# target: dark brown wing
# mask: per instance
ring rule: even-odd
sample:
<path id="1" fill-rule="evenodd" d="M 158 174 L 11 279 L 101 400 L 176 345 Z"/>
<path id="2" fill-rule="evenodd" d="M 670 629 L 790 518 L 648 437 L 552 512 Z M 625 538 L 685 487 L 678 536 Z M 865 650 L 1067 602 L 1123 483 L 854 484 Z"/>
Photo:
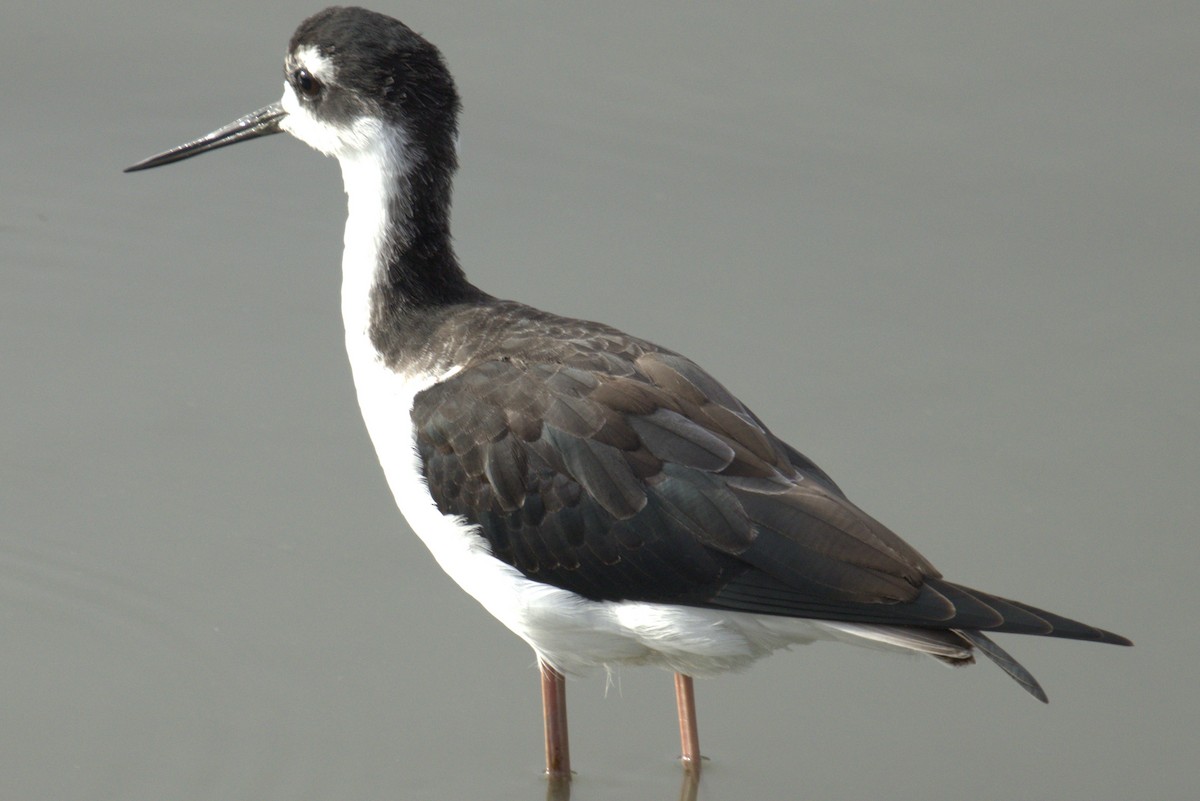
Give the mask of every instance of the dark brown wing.
<path id="1" fill-rule="evenodd" d="M 776 615 L 931 628 L 1010 631 L 1113 642 L 1123 638 L 1031 607 L 947 583 L 927 560 L 888 529 L 848 501 L 824 471 L 772 435 L 733 395 L 689 360 L 631 339 L 635 347 L 592 346 L 578 337 L 553 360 L 530 364 L 502 355 L 477 363 L 417 396 L 412 414 L 426 479 L 438 509 L 476 523 L 497 557 L 532 578 L 598 600 L 620 599 L 675 603 Z"/>

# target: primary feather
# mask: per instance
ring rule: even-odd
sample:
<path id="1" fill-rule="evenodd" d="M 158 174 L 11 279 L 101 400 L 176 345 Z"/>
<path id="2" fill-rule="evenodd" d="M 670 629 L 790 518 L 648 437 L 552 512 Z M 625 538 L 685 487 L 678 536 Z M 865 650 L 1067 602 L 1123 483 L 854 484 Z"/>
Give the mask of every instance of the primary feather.
<path id="1" fill-rule="evenodd" d="M 978 631 L 1006 631 L 1119 643 L 1122 637 L 1025 605 L 950 583 L 917 551 L 848 500 L 823 471 L 779 439 L 718 382 L 687 358 L 602 325 L 562 318 L 501 300 L 466 307 L 445 321 L 444 360 L 465 365 L 460 372 L 416 395 L 412 410 L 419 458 L 438 509 L 473 525 L 494 556 L 528 578 L 597 602 L 640 602 L 844 624 L 838 635 L 925 652 L 957 663 L 968 660 L 972 647 L 983 651 L 1035 695 L 1041 693 L 1028 673 Z M 454 346 L 453 331 L 474 329 L 474 316 L 488 319 L 488 339 Z"/>

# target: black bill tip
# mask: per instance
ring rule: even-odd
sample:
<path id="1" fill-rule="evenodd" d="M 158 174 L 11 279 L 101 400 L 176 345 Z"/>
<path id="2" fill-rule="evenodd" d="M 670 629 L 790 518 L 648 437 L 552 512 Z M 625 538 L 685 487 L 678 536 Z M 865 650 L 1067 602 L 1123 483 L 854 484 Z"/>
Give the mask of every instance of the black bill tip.
<path id="1" fill-rule="evenodd" d="M 200 138 L 151 157 L 125 168 L 124 172 L 129 173 L 148 169 L 183 160 L 202 153 L 244 141 L 281 132 L 280 122 L 288 115 L 279 103 L 274 103 L 239 119 Z"/>

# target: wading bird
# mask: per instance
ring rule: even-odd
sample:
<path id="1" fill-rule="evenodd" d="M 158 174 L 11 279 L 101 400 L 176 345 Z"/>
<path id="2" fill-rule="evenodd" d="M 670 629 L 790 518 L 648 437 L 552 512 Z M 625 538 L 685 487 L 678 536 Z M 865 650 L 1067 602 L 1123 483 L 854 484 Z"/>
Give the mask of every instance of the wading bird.
<path id="1" fill-rule="evenodd" d="M 282 99 L 208 135 L 128 168 L 139 171 L 282 130 L 339 161 L 348 198 L 341 302 L 347 348 L 362 414 L 399 509 L 445 571 L 491 613 L 533 647 L 541 669 L 548 773 L 569 777 L 564 675 L 599 666 L 648 663 L 674 671 L 684 763 L 699 767 L 692 677 L 740 667 L 789 645 L 831 639 L 922 653 L 953 665 L 970 664 L 976 651 L 988 657 L 1036 698 L 1047 698 L 1032 676 L 983 632 L 1014 632 L 1128 645 L 1125 638 L 1042 610 L 949 582 L 918 552 L 850 501 L 824 471 L 777 436 L 726 388 L 686 357 L 602 324 L 566 318 L 489 295 L 469 283 L 451 247 L 449 218 L 460 98 L 437 48 L 397 20 L 360 8 L 329 8 L 304 21 L 289 42 Z"/>

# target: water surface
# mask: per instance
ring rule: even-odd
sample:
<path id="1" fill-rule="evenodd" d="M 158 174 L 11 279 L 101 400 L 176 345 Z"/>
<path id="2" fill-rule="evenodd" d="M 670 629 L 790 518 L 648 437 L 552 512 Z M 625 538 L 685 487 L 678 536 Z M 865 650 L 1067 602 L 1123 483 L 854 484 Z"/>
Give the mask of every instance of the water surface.
<path id="1" fill-rule="evenodd" d="M 952 578 L 1111 628 L 1137 640 L 1134 650 L 1006 637 L 1003 641 L 1043 682 L 1053 703 L 1041 708 L 990 666 L 952 672 L 932 663 L 827 645 L 775 657 L 742 674 L 698 683 L 706 798 L 1186 798 L 1195 788 L 1195 637 L 1198 444 L 1197 89 L 1200 14 L 1188 4 L 972 6 L 759 3 L 753 10 L 613 2 L 591 8 L 413 2 L 387 8 L 442 46 L 465 97 L 455 239 L 466 270 L 487 291 L 620 326 L 692 355 Z M 281 136 L 135 177 L 119 169 L 276 99 L 289 32 L 315 5 L 63 3 L 0 10 L 6 82 L 0 141 L 0 644 L 0 797 L 61 799 L 542 798 L 540 723 L 533 655 L 442 576 L 395 511 L 359 419 L 342 350 L 337 291 L 343 201 L 336 166 Z M 576 799 L 679 797 L 670 676 L 633 669 L 570 684 Z"/>

